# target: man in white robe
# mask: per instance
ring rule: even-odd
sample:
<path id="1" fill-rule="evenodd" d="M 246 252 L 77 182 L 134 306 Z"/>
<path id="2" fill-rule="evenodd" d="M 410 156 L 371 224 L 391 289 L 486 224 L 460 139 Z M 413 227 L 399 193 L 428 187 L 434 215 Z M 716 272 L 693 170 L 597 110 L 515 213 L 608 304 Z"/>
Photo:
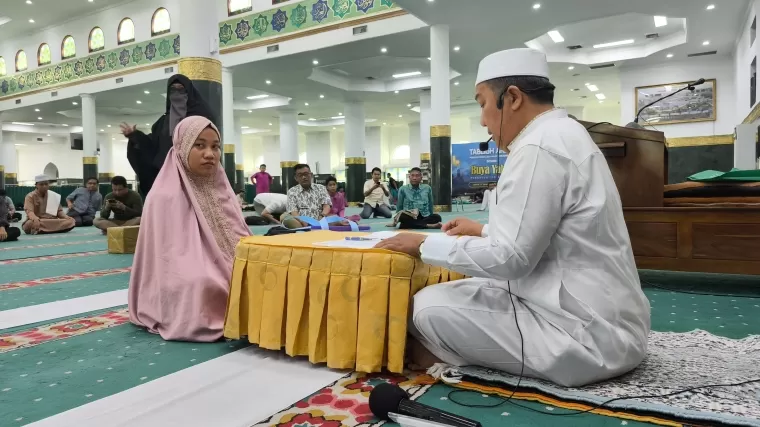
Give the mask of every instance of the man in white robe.
<path id="1" fill-rule="evenodd" d="M 494 195 L 494 191 L 497 183 L 489 183 L 487 189 L 483 193 L 483 198 L 482 202 L 481 207 L 478 211 L 488 211 L 491 200 Z"/>
<path id="2" fill-rule="evenodd" d="M 405 234 L 381 242 L 378 247 L 422 257 L 423 262 L 462 273 L 472 278 L 425 288 L 414 297 L 411 334 L 437 359 L 456 366 L 479 365 L 519 375 L 524 362 L 524 375 L 566 386 L 579 386 L 618 376 L 637 367 L 645 357 L 650 326 L 650 305 L 642 291 L 621 206 L 621 201 L 606 160 L 583 126 L 553 106 L 554 86 L 549 82 L 547 60 L 542 53 L 529 49 L 514 49 L 489 55 L 480 63 L 475 96 L 482 109 L 481 121 L 499 147 L 510 154 L 491 201 L 488 226 L 465 218 L 446 223 L 443 235 Z"/>

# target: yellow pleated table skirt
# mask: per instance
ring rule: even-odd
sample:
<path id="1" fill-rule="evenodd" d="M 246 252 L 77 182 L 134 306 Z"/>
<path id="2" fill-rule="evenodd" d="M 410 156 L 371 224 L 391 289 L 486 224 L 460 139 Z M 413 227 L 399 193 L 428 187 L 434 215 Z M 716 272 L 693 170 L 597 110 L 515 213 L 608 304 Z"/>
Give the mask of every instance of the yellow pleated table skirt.
<path id="1" fill-rule="evenodd" d="M 410 256 L 377 249 L 362 250 L 314 246 L 315 242 L 332 241 L 365 234 L 324 231 L 311 232 L 267 237 L 257 236 L 242 239 L 237 247 L 225 324 L 225 338 L 236 339 L 243 337 L 265 349 L 278 350 L 284 349 L 289 356 L 307 356 L 312 363 L 326 363 L 330 368 L 353 369 L 360 372 L 379 372 L 385 365 L 390 372 L 403 372 L 408 318 L 412 296 L 426 286 L 459 279 L 464 276 L 440 268 L 429 266 Z"/>

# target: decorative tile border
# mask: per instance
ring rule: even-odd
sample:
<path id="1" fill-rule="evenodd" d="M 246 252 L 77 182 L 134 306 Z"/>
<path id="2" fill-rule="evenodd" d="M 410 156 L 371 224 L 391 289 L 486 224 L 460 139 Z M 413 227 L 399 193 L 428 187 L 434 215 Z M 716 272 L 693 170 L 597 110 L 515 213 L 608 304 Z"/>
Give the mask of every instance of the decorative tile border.
<path id="1" fill-rule="evenodd" d="M 251 43 L 263 39 L 302 31 L 320 26 L 327 26 L 349 20 L 391 10 L 401 10 L 392 0 L 306 0 L 278 8 L 237 17 L 219 23 L 219 33 L 220 47 L 224 48 Z"/>
<path id="2" fill-rule="evenodd" d="M 67 320 L 5 335 L 0 335 L 0 353 L 3 353 L 37 345 L 56 340 L 64 339 L 88 333 L 121 325 L 128 322 L 129 319 L 128 310 L 126 308 L 108 312 L 93 316 Z"/>
<path id="3" fill-rule="evenodd" d="M 26 72 L 18 73 L 0 79 L 0 99 L 22 95 L 27 92 L 51 89 L 61 85 L 75 83 L 81 80 L 96 78 L 127 69 L 154 64 L 178 58 L 180 53 L 180 35 L 172 34 L 166 36 L 128 45 L 122 46 L 112 50 L 98 52 L 85 57 L 72 59 Z"/>
<path id="4" fill-rule="evenodd" d="M 71 254 L 67 254 L 46 256 L 32 258 L 28 258 L 13 260 L 0 261 L 0 265 L 10 265 L 31 263 L 45 261 L 58 260 L 65 259 L 78 258 L 99 255 L 104 255 L 108 253 L 107 251 L 95 251 L 91 252 L 87 252 Z"/>
<path id="5" fill-rule="evenodd" d="M 78 241 L 59 243 L 55 243 L 45 244 L 26 246 L 14 246 L 10 247 L 0 248 L 0 252 L 5 251 L 12 251 L 26 249 L 48 248 L 55 247 L 60 247 L 65 246 L 86 244 L 103 242 L 103 238 L 98 240 Z"/>
<path id="6" fill-rule="evenodd" d="M 101 277 L 119 274 L 129 273 L 131 271 L 131 267 L 120 268 L 97 271 L 67 275 L 47 278 L 4 284 L 0 284 L 0 292 L 3 291 L 27 288 L 50 284 L 79 280 L 84 279 Z"/>

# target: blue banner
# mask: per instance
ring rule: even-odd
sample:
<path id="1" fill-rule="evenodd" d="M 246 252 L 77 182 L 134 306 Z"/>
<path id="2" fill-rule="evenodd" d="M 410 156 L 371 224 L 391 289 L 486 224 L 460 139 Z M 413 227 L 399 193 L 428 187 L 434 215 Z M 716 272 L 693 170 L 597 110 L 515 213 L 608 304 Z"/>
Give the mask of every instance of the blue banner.
<path id="1" fill-rule="evenodd" d="M 466 143 L 464 144 L 452 144 L 452 196 L 457 197 L 462 195 L 475 193 L 487 187 L 489 182 L 497 182 L 500 176 L 508 155 L 491 144 L 488 151 L 479 151 L 479 143 Z"/>

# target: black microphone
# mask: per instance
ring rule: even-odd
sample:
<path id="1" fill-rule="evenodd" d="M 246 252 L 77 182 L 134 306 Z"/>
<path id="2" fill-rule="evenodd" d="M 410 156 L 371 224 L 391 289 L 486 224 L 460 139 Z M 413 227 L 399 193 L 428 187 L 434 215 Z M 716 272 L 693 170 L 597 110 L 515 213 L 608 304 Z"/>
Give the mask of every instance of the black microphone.
<path id="1" fill-rule="evenodd" d="M 489 147 L 489 143 L 494 139 L 491 137 L 487 141 L 479 143 L 479 150 L 482 152 L 488 151 Z"/>
<path id="2" fill-rule="evenodd" d="M 695 82 L 689 85 L 690 86 L 698 86 L 704 84 L 706 81 L 703 77 Z"/>
<path id="3" fill-rule="evenodd" d="M 398 386 L 387 383 L 380 383 L 370 392 L 369 401 L 369 405 L 372 412 L 375 416 L 383 420 L 392 421 L 387 414 L 391 413 L 395 413 L 455 427 L 481 427 L 481 423 L 425 405 L 410 400 L 408 394 Z"/>
<path id="4" fill-rule="evenodd" d="M 707 81 L 703 77 L 692 83 L 688 84 L 685 87 L 666 96 L 658 99 L 651 103 L 645 106 L 638 111 L 634 122 L 630 123 L 625 127 L 630 128 L 636 128 L 643 129 L 643 127 L 637 123 L 639 123 L 640 116 L 646 109 L 671 97 L 677 95 L 677 94 L 686 90 L 694 90 L 696 85 L 697 86 L 704 84 Z"/>

